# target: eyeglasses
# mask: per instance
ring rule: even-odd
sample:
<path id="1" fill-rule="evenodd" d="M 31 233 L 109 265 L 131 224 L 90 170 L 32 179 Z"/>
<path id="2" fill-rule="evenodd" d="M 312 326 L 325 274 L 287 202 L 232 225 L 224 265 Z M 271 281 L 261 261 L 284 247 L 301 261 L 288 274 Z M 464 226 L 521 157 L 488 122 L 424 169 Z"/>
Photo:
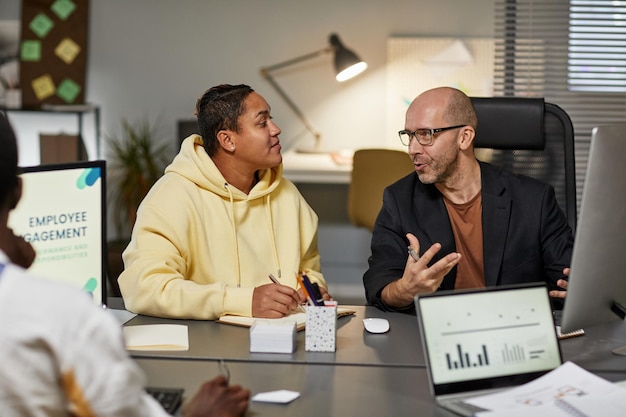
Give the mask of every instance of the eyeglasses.
<path id="1" fill-rule="evenodd" d="M 438 133 L 453 129 L 460 128 L 466 126 L 464 123 L 463 125 L 459 125 L 441 128 L 429 129 L 424 128 L 415 130 L 416 131 L 411 132 L 407 130 L 402 130 L 398 132 L 399 137 L 403 145 L 409 146 L 412 138 L 415 137 L 419 144 L 423 146 L 428 146 L 432 145 L 434 135 Z"/>

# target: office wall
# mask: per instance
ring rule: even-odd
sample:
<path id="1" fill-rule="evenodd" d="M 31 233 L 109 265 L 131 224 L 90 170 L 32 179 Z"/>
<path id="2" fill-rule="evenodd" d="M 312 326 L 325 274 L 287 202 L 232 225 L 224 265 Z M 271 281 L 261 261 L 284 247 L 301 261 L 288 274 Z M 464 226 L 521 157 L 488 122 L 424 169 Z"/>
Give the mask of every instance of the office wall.
<path id="1" fill-rule="evenodd" d="M 102 114 L 101 132 L 103 137 L 119 130 L 120 119 L 137 120 L 144 117 L 159 121 L 163 134 L 177 144 L 176 119 L 192 116 L 196 98 L 206 89 L 218 83 L 245 83 L 251 85 L 271 103 L 274 118 L 282 129 L 281 139 L 285 147 L 294 146 L 294 139 L 304 133 L 297 144 L 305 146 L 314 144 L 301 123 L 259 73 L 260 68 L 324 48 L 330 33 L 337 32 L 345 44 L 370 64 L 367 73 L 340 85 L 334 79 L 330 54 L 274 74 L 277 80 L 323 135 L 323 146 L 328 149 L 354 149 L 360 147 L 385 146 L 386 138 L 396 133 L 386 131 L 386 43 L 389 36 L 408 36 L 477 38 L 493 36 L 493 0 L 310 0 L 91 0 L 86 100 L 100 106 Z M 351 228 L 345 214 L 346 187 L 302 185 L 302 191 L 321 215 L 320 240 L 324 272 L 335 282 L 343 282 L 361 295 L 360 278 L 365 267 L 369 245 L 369 233 Z M 72 118 L 40 116 L 35 122 L 32 115 L 13 115 L 13 119 L 20 138 L 21 165 L 38 164 L 38 132 L 73 131 L 76 121 Z M 19 1 L 0 0 L 0 19 L 19 19 Z M 85 144 L 92 158 L 96 153 L 91 120 L 85 120 Z M 107 154 L 104 143 L 100 150 L 101 157 Z"/>
<path id="2" fill-rule="evenodd" d="M 493 33 L 493 0 L 340 0 L 293 1 L 285 0 L 176 0 L 91 0 L 86 100 L 102 106 L 102 136 L 117 129 L 122 116 L 134 121 L 145 116 L 160 120 L 165 134 L 175 143 L 175 119 L 192 116 L 195 99 L 207 88 L 218 83 L 248 83 L 265 97 L 272 106 L 275 119 L 283 129 L 282 140 L 287 145 L 303 131 L 303 126 L 259 73 L 259 68 L 326 47 L 329 33 L 337 32 L 345 44 L 369 63 L 369 70 L 361 77 L 340 85 L 334 80 L 330 54 L 276 74 L 277 80 L 323 134 L 324 147 L 336 149 L 378 145 L 389 132 L 385 132 L 385 85 L 386 41 L 389 36 L 427 36 L 490 37 Z M 16 0 L 1 0 L 0 19 L 19 19 L 20 2 Z M 34 123 L 30 117 L 16 129 L 24 130 L 21 140 L 35 142 L 30 126 Z M 36 146 L 23 146 L 22 153 L 23 160 L 34 161 Z M 61 120 L 43 118 L 41 130 L 55 130 Z M 88 149 L 95 153 L 88 124 L 85 128 Z M 305 134 L 299 144 L 312 144 L 312 138 Z M 70 118 L 65 129 L 73 129 L 74 121 Z"/>

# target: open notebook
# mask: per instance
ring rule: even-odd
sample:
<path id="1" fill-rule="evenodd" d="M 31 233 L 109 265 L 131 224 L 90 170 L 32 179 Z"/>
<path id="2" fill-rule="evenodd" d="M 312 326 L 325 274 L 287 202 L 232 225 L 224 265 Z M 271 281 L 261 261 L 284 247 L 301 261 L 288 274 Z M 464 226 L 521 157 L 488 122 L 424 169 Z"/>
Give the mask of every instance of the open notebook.
<path id="1" fill-rule="evenodd" d="M 235 325 L 246 327 L 251 327 L 256 320 L 260 320 L 274 322 L 296 321 L 296 329 L 299 331 L 304 329 L 306 324 L 306 313 L 302 312 L 294 313 L 281 318 L 273 319 L 227 315 L 222 316 L 216 320 L 219 323 Z M 345 307 L 337 307 L 337 318 L 355 314 L 355 310 Z"/>
<path id="2" fill-rule="evenodd" d="M 424 348 L 431 392 L 440 406 L 461 415 L 471 416 L 477 410 L 465 401 L 469 398 L 526 383 L 558 367 L 562 361 L 546 284 L 537 284 L 491 287 L 486 289 L 458 291 L 443 291 L 416 297 L 415 302 L 421 338 Z"/>

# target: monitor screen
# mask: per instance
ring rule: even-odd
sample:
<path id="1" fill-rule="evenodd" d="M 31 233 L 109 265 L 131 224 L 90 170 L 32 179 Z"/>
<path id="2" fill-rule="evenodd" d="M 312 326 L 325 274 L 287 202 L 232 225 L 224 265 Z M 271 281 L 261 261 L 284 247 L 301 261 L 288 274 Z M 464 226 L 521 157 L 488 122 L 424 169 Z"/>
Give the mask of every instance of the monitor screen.
<path id="1" fill-rule="evenodd" d="M 21 176 L 23 183 L 23 192 L 22 197 L 16 208 L 10 212 L 9 223 L 15 234 L 21 236 L 35 248 L 36 258 L 29 271 L 36 275 L 68 283 L 81 288 L 91 295 L 97 304 L 104 304 L 106 299 L 106 224 L 105 161 L 83 161 L 56 165 L 43 165 L 21 168 Z"/>

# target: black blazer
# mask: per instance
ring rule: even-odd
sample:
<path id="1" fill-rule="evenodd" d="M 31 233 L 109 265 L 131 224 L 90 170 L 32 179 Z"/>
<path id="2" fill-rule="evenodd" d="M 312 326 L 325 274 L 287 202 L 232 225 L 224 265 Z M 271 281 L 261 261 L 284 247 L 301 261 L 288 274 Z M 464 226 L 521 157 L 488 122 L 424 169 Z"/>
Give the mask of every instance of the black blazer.
<path id="1" fill-rule="evenodd" d="M 556 281 L 563 276 L 561 271 L 570 264 L 573 245 L 573 234 L 562 211 L 559 207 L 552 187 L 535 179 L 502 171 L 486 163 L 480 162 L 482 189 L 482 220 L 485 281 L 487 286 L 545 281 L 551 289 L 557 289 Z M 363 276 L 367 302 L 384 310 L 393 310 L 384 304 L 379 296 L 386 285 L 402 276 L 407 259 L 407 244 L 406 233 L 411 232 L 418 238 L 422 253 L 437 241 L 443 246 L 431 263 L 456 250 L 451 224 L 441 195 L 434 185 L 421 183 L 414 172 L 385 188 L 382 207 L 373 230 L 368 270 Z M 453 289 L 456 277 L 456 267 L 443 280 L 440 289 Z M 402 311 L 415 313 L 414 305 Z M 556 301 L 555 308 L 563 306 Z"/>

